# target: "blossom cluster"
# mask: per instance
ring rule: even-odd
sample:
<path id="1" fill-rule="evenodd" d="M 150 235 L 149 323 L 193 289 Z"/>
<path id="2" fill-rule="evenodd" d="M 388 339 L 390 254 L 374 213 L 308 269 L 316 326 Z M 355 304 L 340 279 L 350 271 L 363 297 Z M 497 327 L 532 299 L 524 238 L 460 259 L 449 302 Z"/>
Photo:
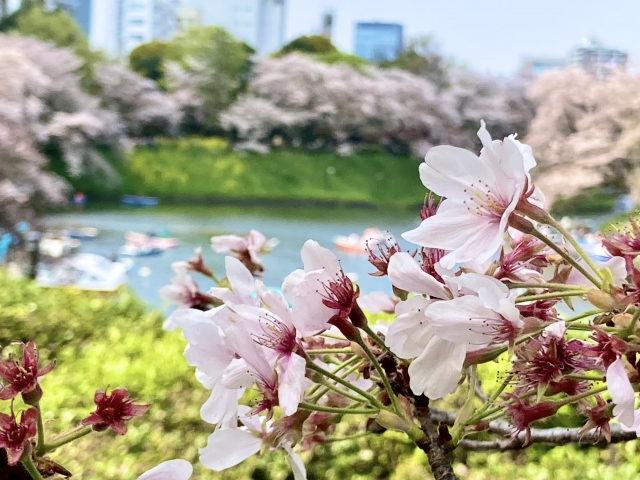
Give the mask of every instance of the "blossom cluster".
<path id="1" fill-rule="evenodd" d="M 173 266 L 178 274 L 170 291 L 190 292 L 168 319 L 167 328 L 181 328 L 187 343 L 185 357 L 211 395 L 201 410 L 202 419 L 216 426 L 200 454 L 201 464 L 219 472 L 260 451 L 282 449 L 286 454 L 296 479 L 305 478 L 305 469 L 297 452 L 327 440 L 345 415 L 367 416 L 366 432 L 388 429 L 402 430 L 429 455 L 438 441 L 445 450 L 482 445 L 474 436 L 483 429 L 492 434 L 511 433 L 510 445 L 524 446 L 534 441 L 555 441 L 534 423 L 554 415 L 563 407 L 572 403 L 583 418 L 583 427 L 567 433 L 575 440 L 618 441 L 640 433 L 640 410 L 636 410 L 633 384 L 639 382 L 637 321 L 640 316 L 639 224 L 633 220 L 628 229 L 604 236 L 603 247 L 610 255 L 607 261 L 593 260 L 570 234 L 543 209 L 544 197 L 529 174 L 536 165 L 532 150 L 513 136 L 493 141 L 482 122 L 478 135 L 483 146 L 479 156 L 459 148 L 443 145 L 430 149 L 419 169 L 422 182 L 431 193 L 420 214 L 421 224 L 401 236 L 416 246 L 406 251 L 392 235 L 368 245 L 368 260 L 375 269 L 372 275 L 389 279 L 393 297 L 379 292 L 364 296 L 330 250 L 309 239 L 301 249 L 302 268 L 286 276 L 280 289 L 269 288 L 260 280 L 262 236 L 253 231 L 247 238 L 229 236 L 212 238 L 213 250 L 225 253 L 226 277 L 219 281 L 204 263 L 200 251 L 194 260 Z M 453 394 L 466 383 L 471 394 L 455 418 L 438 427 L 437 440 L 429 433 L 429 402 Z M 478 365 L 504 359 L 503 382 L 489 394 L 479 392 L 476 400 Z M 187 271 L 199 271 L 219 284 L 205 294 L 199 293 Z M 369 313 L 392 312 L 388 322 L 369 324 Z M 211 307 L 199 308 L 197 299 L 206 294 Z"/>

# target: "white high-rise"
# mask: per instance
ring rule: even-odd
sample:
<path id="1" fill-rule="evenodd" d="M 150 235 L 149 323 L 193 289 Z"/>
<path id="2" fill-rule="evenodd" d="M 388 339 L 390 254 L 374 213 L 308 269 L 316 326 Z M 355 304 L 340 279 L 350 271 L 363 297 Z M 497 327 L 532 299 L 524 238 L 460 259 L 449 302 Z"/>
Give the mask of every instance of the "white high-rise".
<path id="1" fill-rule="evenodd" d="M 239 39 L 246 42 L 263 55 L 276 51 L 283 45 L 285 32 L 286 10 L 286 0 L 192 0 L 188 2 L 189 6 L 200 10 L 203 25 L 215 25 L 223 27 Z"/>
<path id="2" fill-rule="evenodd" d="M 286 0 L 64 0 L 65 7 L 76 19 L 89 38 L 91 45 L 115 56 L 126 55 L 137 46 L 155 39 L 169 40 L 179 28 L 197 24 L 222 26 L 236 37 L 252 46 L 258 53 L 265 55 L 273 52 L 282 47 L 285 38 Z"/>

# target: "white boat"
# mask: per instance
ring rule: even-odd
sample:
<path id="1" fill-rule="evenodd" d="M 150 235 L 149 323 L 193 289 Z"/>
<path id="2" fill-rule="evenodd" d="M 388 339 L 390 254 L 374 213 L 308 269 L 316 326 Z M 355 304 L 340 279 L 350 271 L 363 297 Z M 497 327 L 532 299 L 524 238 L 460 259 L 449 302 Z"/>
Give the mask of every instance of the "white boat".
<path id="1" fill-rule="evenodd" d="M 94 254 L 83 253 L 64 259 L 60 263 L 50 266 L 42 264 L 38 269 L 36 280 L 42 287 L 61 288 L 74 288 L 82 290 L 103 291 L 114 291 L 127 282 L 126 266 L 121 263 L 113 262 L 102 256 Z"/>

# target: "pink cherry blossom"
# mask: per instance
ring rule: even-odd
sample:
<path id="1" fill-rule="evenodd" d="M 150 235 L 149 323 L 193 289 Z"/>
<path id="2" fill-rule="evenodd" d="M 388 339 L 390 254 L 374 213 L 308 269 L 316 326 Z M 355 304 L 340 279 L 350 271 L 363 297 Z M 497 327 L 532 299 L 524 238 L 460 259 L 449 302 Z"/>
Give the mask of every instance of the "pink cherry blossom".
<path id="1" fill-rule="evenodd" d="M 442 338 L 453 342 L 472 345 L 476 347 L 487 346 L 495 342 L 513 341 L 524 324 L 515 305 L 515 299 L 518 293 L 512 292 L 501 282 L 492 277 L 473 273 L 467 273 L 447 280 L 455 283 L 461 288 L 469 293 L 451 300 L 435 302 L 428 307 L 426 315 L 430 317 L 435 333 Z"/>
<path id="2" fill-rule="evenodd" d="M 364 316 L 356 301 L 359 295 L 359 288 L 353 284 L 342 269 L 336 255 L 313 240 L 308 240 L 304 245 L 301 251 L 304 270 L 296 270 L 286 277 L 282 288 L 286 298 L 292 305 L 292 313 L 299 321 L 298 327 L 303 335 L 314 334 L 331 327 L 332 322 L 339 327 L 348 328 L 348 318 L 357 318 L 361 320 Z"/>
<path id="3" fill-rule="evenodd" d="M 242 237 L 235 235 L 229 235 L 215 236 L 211 238 L 211 247 L 217 253 L 221 253 L 230 255 L 241 261 L 252 273 L 257 274 L 265 270 L 260 256 L 270 250 L 274 244 L 273 240 L 268 242 L 265 236 L 260 232 L 252 229 L 246 237 Z"/>
<path id="4" fill-rule="evenodd" d="M 531 194 L 529 170 L 536 165 L 529 147 L 521 144 L 512 136 L 505 138 L 503 142 L 491 140 L 483 121 L 478 134 L 484 146 L 479 157 L 466 150 L 450 146 L 438 146 L 430 149 L 420 167 L 420 176 L 425 187 L 436 194 L 446 198 L 434 216 L 425 219 L 419 227 L 403 234 L 403 238 L 420 246 L 441 249 L 450 251 L 441 260 L 443 267 L 452 268 L 455 264 L 473 260 L 480 263 L 492 258 L 504 243 L 504 235 L 509 224 L 509 219 L 522 199 Z"/>
<path id="5" fill-rule="evenodd" d="M 402 358 L 414 359 L 409 366 L 410 387 L 416 395 L 424 394 L 429 398 L 435 399 L 440 398 L 454 391 L 457 386 L 466 353 L 466 345 L 444 340 L 436 335 L 431 325 L 431 321 L 425 313 L 432 301 L 422 296 L 416 296 L 399 303 L 396 307 L 396 319 L 389 327 L 386 337 L 386 342 L 392 352 Z M 439 375 L 432 375 L 437 371 Z"/>

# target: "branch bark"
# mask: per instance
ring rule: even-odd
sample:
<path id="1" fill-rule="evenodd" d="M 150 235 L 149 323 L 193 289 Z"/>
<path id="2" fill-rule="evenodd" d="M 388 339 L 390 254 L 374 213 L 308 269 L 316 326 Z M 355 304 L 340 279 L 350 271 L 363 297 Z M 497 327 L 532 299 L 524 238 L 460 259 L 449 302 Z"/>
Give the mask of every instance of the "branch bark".
<path id="1" fill-rule="evenodd" d="M 435 480 L 458 480 L 449 461 L 446 457 L 447 451 L 441 439 L 436 425 L 431 417 L 428 405 L 419 406 L 419 402 L 417 402 L 416 407 L 417 418 L 419 419 L 422 431 L 425 433 L 426 437 L 421 441 L 416 442 L 416 445 L 427 454 L 428 460 Z"/>
<path id="2" fill-rule="evenodd" d="M 547 429 L 532 428 L 529 444 L 538 443 L 544 443 L 556 445 L 564 445 L 569 443 L 590 444 L 596 446 L 605 446 L 608 442 L 601 436 L 599 431 L 592 430 L 580 436 L 580 428 L 567 428 L 558 427 Z M 515 438 L 498 439 L 483 441 L 464 439 L 459 442 L 458 446 L 469 450 L 482 451 L 497 450 L 502 451 L 523 449 L 526 435 L 522 432 Z M 611 430 L 611 443 L 616 443 L 633 440 L 637 438 L 635 431 L 623 431 L 619 425 L 612 425 Z M 512 425 L 503 420 L 496 420 L 489 423 L 488 432 L 500 435 L 511 436 L 512 432 Z M 448 425 L 453 425 L 456 417 L 454 413 L 431 409 L 431 417 L 433 421 L 442 422 Z"/>
<path id="3" fill-rule="evenodd" d="M 543 443 L 555 445 L 565 445 L 571 443 L 586 444 L 590 444 L 594 446 L 606 446 L 609 442 L 604 438 L 595 430 L 590 431 L 581 436 L 579 435 L 580 429 L 576 428 L 565 428 L 558 427 L 547 429 L 532 429 L 529 444 L 539 443 Z M 498 451 L 519 450 L 524 448 L 525 436 L 524 431 L 515 438 L 497 439 L 486 441 L 464 439 L 459 442 L 458 446 L 468 450 L 479 451 Z M 611 443 L 618 443 L 632 440 L 637 438 L 634 431 L 624 431 L 617 425 L 611 427 Z"/>

